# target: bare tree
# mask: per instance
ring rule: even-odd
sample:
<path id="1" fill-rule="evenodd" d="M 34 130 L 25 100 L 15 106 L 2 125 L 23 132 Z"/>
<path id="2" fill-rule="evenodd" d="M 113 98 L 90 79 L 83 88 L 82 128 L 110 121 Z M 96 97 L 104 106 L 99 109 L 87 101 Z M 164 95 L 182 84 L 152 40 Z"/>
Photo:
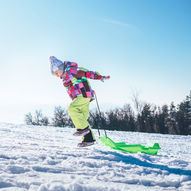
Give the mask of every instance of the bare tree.
<path id="1" fill-rule="evenodd" d="M 25 117 L 25 123 L 28 125 L 33 125 L 33 118 L 31 113 L 30 112 L 26 114 Z"/>
<path id="2" fill-rule="evenodd" d="M 34 118 L 31 113 L 26 114 L 25 117 L 25 121 L 27 125 L 38 125 L 43 126 L 41 125 L 47 126 L 49 123 L 48 117 L 44 116 L 43 115 L 41 111 L 42 110 L 36 110 L 35 113 Z"/>
<path id="3" fill-rule="evenodd" d="M 139 98 L 139 94 L 138 91 L 134 91 L 132 95 L 132 99 L 137 115 L 138 115 L 142 112 L 144 104 Z"/>
<path id="4" fill-rule="evenodd" d="M 56 108 L 55 106 L 54 114 L 54 118 L 52 118 L 53 124 L 51 125 L 56 126 L 62 127 L 69 126 L 73 126 L 72 122 L 65 109 L 64 110 L 61 106 L 57 106 Z"/>

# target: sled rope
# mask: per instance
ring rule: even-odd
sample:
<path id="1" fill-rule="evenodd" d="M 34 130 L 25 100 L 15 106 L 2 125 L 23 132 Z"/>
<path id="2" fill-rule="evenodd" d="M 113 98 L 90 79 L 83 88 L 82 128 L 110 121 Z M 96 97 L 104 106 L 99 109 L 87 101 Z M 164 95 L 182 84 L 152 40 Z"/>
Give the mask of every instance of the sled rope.
<path id="1" fill-rule="evenodd" d="M 100 118 L 101 120 L 102 118 L 101 119 L 101 114 L 100 107 L 99 106 L 97 97 L 95 92 L 94 90 L 95 99 L 96 97 L 96 102 L 99 114 Z M 98 126 L 98 132 L 100 138 L 100 133 L 99 124 Z M 106 138 L 107 136 L 107 134 L 105 129 L 103 129 L 105 133 Z"/>

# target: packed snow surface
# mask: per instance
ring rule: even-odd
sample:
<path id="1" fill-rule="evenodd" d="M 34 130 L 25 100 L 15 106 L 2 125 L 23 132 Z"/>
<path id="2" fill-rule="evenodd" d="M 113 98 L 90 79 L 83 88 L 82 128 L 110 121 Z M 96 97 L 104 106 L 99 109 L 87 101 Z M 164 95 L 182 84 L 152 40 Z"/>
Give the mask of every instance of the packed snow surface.
<path id="1" fill-rule="evenodd" d="M 159 143 L 161 147 L 157 156 L 139 153 L 135 154 L 125 153 L 112 150 L 102 144 L 98 141 L 95 145 L 87 148 L 77 148 L 77 143 L 81 141 L 80 138 L 71 136 L 76 129 L 68 128 L 46 127 L 19 125 L 0 123 L 0 191 L 24 191 L 28 190 L 33 191 L 125 191 L 127 190 L 140 191 L 152 190 L 191 191 L 191 136 L 180 136 L 126 132 L 107 131 L 107 135 L 116 142 L 125 142 L 128 144 L 137 144 L 150 145 L 155 142 Z M 94 130 L 96 137 L 98 137 L 97 131 Z M 100 132 L 104 135 L 103 131 Z"/>

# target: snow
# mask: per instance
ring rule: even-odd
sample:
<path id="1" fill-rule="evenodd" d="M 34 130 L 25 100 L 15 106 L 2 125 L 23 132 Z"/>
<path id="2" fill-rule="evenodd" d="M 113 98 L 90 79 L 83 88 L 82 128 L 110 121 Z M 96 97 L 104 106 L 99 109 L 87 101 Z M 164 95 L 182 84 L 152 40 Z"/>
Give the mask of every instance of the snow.
<path id="1" fill-rule="evenodd" d="M 76 129 L 69 128 L 45 127 L 18 125 L 4 123 L 0 123 L 0 190 L 3 191 L 96 191 L 122 191 L 131 190 L 142 191 L 151 190 L 158 191 L 162 190 L 179 191 L 186 191 L 191 190 L 191 136 L 185 136 L 153 134 L 129 132 L 124 132 L 108 131 L 107 133 L 110 138 L 117 142 L 125 142 L 128 144 L 137 144 L 150 145 L 155 142 L 159 143 L 161 147 L 157 156 L 139 153 L 135 154 L 125 153 L 112 150 L 97 141 L 95 145 L 87 148 L 76 148 L 77 143 L 81 141 L 80 138 L 71 136 Z M 96 137 L 98 137 L 97 131 L 94 130 Z M 100 132 L 104 135 L 103 131 Z"/>

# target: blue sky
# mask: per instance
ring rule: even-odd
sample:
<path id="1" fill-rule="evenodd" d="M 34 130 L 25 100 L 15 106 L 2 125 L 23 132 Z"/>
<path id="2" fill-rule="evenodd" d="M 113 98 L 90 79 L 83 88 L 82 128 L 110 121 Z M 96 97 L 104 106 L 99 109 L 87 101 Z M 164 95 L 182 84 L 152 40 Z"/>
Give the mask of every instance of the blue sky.
<path id="1" fill-rule="evenodd" d="M 133 93 L 138 92 L 141 100 L 158 105 L 167 104 L 173 101 L 177 104 L 184 99 L 191 89 L 190 83 L 191 79 L 190 73 L 191 69 L 191 1 L 187 0 L 81 0 L 56 0 L 52 1 L 48 0 L 8 0 L 6 1 L 1 1 L 0 12 L 0 49 L 1 53 L 0 60 L 0 87 L 1 91 L 0 108 L 0 121 L 22 121 L 25 113 L 29 112 L 35 109 L 40 109 L 48 111 L 56 105 L 62 105 L 67 107 L 71 101 L 62 85 L 62 82 L 58 78 L 51 76 L 48 60 L 49 55 L 53 55 L 63 60 L 68 60 L 76 62 L 80 65 L 91 70 L 97 71 L 104 75 L 111 75 L 111 79 L 103 83 L 99 81 L 91 81 L 92 87 L 96 90 L 100 104 L 111 105 L 121 105 L 132 102 L 132 97 Z"/>

